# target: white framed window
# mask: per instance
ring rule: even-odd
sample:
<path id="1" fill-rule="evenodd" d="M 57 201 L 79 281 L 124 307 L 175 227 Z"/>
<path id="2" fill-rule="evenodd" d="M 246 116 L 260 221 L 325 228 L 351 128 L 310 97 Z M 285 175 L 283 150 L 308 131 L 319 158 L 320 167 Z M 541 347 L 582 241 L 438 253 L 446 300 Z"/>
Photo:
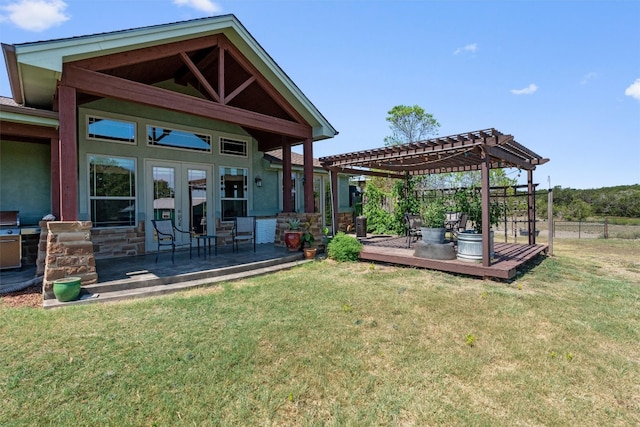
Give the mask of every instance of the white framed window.
<path id="1" fill-rule="evenodd" d="M 220 143 L 220 154 L 225 155 L 229 155 L 241 157 L 248 157 L 248 141 L 244 140 L 236 139 L 225 137 L 220 137 L 219 141 Z"/>
<path id="2" fill-rule="evenodd" d="M 188 131 L 169 128 L 159 125 L 147 125 L 147 141 L 148 145 L 161 147 L 182 149 L 186 150 L 206 152 L 211 152 L 212 139 L 210 135 Z"/>
<path id="3" fill-rule="evenodd" d="M 88 155 L 89 189 L 89 197 L 91 221 L 95 227 L 136 226 L 136 159 L 98 155 Z"/>
<path id="4" fill-rule="evenodd" d="M 135 144 L 136 142 L 136 123 L 126 121 L 89 115 L 87 117 L 86 130 L 88 139 L 112 142 Z"/>
<path id="5" fill-rule="evenodd" d="M 247 216 L 248 194 L 248 169 L 244 168 L 224 167 L 220 167 L 220 187 L 221 213 L 222 221 L 228 221 L 232 220 L 236 217 Z"/>

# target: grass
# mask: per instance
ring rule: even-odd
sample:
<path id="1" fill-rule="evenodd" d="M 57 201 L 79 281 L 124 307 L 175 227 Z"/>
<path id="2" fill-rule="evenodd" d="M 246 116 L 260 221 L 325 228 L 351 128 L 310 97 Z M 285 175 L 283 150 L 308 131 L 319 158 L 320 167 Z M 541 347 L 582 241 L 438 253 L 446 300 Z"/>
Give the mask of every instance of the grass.
<path id="1" fill-rule="evenodd" d="M 560 240 L 554 242 L 554 255 L 510 283 L 486 281 L 429 271 L 359 263 L 314 262 L 285 272 L 162 297 L 114 304 L 79 306 L 56 310 L 0 308 L 0 426 L 47 425 L 222 425 L 333 425 L 337 426 L 390 425 L 640 425 L 640 242 L 625 240 Z"/>

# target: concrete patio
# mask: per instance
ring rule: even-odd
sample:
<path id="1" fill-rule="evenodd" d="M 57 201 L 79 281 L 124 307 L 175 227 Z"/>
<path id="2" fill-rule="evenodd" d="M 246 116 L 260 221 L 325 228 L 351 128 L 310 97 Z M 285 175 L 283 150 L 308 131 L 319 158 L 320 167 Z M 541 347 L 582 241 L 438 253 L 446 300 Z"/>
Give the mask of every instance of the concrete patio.
<path id="1" fill-rule="evenodd" d="M 255 254 L 251 247 L 242 247 L 235 253 L 230 245 L 219 247 L 217 255 L 212 251 L 205 254 L 202 248 L 199 254 L 194 247 L 190 257 L 189 250 L 176 251 L 173 264 L 170 252 L 160 253 L 156 263 L 156 252 L 140 256 L 96 260 L 98 283 L 82 287 L 80 298 L 75 301 L 62 303 L 54 299 L 43 299 L 43 308 L 51 308 L 81 304 L 114 301 L 169 293 L 193 287 L 201 286 L 263 274 L 293 267 L 305 262 L 302 252 L 291 252 L 284 248 L 269 244 L 258 244 Z M 5 293 L 10 290 L 41 283 L 43 277 L 35 278 L 35 266 L 28 265 L 19 270 L 8 270 L 0 271 L 0 292 Z"/>

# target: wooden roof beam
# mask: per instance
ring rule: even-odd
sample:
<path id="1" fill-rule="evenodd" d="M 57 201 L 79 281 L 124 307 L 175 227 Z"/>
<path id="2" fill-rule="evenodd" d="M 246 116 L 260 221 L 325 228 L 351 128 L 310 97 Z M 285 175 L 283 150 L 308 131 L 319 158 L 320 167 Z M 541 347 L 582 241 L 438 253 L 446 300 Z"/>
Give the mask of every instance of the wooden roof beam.
<path id="1" fill-rule="evenodd" d="M 65 66 L 62 84 L 75 88 L 79 91 L 92 95 L 114 98 L 139 104 L 147 105 L 174 111 L 188 111 L 192 114 L 207 118 L 224 121 L 251 128 L 292 137 L 302 140 L 309 137 L 311 130 L 309 126 L 220 104 L 164 89 L 108 75 L 71 66 Z"/>

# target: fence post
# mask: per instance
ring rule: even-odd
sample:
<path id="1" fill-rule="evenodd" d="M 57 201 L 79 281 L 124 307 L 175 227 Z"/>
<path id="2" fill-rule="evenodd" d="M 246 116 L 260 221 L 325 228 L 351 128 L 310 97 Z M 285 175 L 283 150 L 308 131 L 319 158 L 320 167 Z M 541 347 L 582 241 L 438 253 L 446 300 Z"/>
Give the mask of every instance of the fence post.
<path id="1" fill-rule="evenodd" d="M 604 228 L 604 238 L 607 239 L 608 239 L 608 217 L 605 217 Z"/>
<path id="2" fill-rule="evenodd" d="M 583 221 L 579 220 L 578 223 L 578 235 L 579 233 L 578 237 L 580 240 L 581 236 L 581 222 Z"/>
<path id="3" fill-rule="evenodd" d="M 553 193 L 551 187 L 548 192 L 548 222 L 549 226 L 548 235 L 548 251 L 549 255 L 553 256 L 553 239 L 555 236 L 555 225 L 553 215 Z"/>

